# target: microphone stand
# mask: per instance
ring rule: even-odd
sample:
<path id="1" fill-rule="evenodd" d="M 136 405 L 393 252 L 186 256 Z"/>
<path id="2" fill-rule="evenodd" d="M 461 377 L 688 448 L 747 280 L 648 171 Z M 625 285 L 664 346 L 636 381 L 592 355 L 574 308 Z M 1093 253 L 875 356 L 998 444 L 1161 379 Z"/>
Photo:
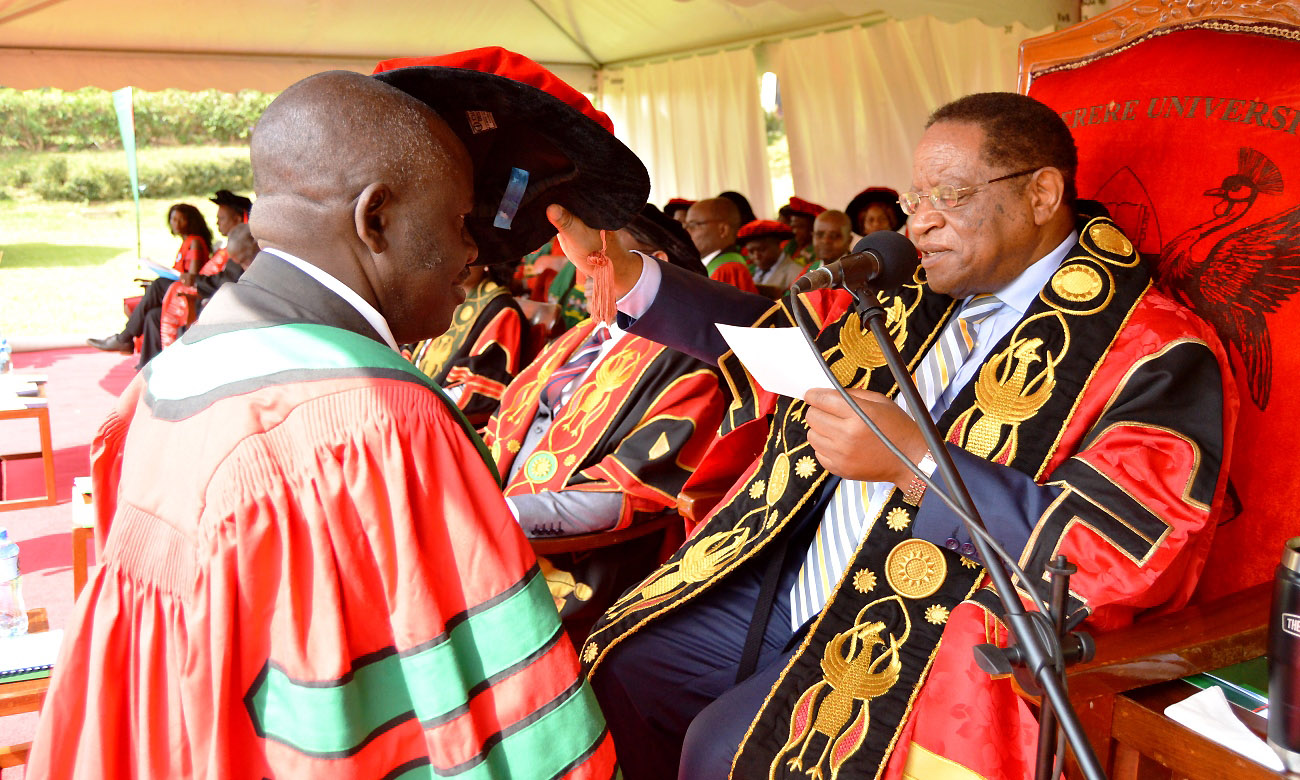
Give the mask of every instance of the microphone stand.
<path id="1" fill-rule="evenodd" d="M 881 348 L 884 357 L 946 483 L 955 495 L 963 520 L 971 531 L 972 541 L 984 563 L 1005 611 L 1004 620 L 1016 645 L 1003 649 L 988 644 L 976 648 L 977 661 L 982 669 L 991 673 L 1010 671 L 1012 666 L 1022 666 L 1043 691 L 1041 725 L 1049 730 L 1047 735 L 1040 734 L 1037 777 L 1045 780 L 1044 771 L 1051 772 L 1051 761 L 1044 768 L 1044 750 L 1053 748 L 1052 731 L 1056 720 L 1069 741 L 1084 776 L 1091 780 L 1104 779 L 1105 775 L 1065 692 L 1063 677 L 1049 658 L 1045 646 L 1054 638 L 1043 636 L 1043 627 L 1026 612 L 1014 589 L 1001 557 L 991 548 L 979 513 L 910 374 L 887 329 L 885 313 L 875 292 L 864 285 L 852 290 L 860 318 L 867 323 Z M 1052 629 L 1065 637 L 1064 611 L 1071 566 L 1060 555 L 1053 561 L 1053 610 L 1057 615 Z M 1092 642 L 1085 634 L 1077 634 L 1074 643 L 1066 643 L 1065 660 L 1085 660 L 1091 657 Z"/>

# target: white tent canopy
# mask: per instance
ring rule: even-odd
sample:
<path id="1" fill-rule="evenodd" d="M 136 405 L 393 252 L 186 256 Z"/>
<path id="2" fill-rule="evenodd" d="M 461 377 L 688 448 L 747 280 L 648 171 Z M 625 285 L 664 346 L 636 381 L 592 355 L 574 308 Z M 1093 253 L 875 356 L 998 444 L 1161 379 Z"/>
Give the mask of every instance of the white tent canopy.
<path id="1" fill-rule="evenodd" d="M 388 0 L 382 3 L 341 0 L 227 0 L 212 4 L 180 4 L 170 0 L 0 0 L 0 86 L 78 88 L 83 86 L 277 91 L 306 75 L 333 67 L 369 72 L 378 60 L 497 45 L 528 55 L 598 100 L 612 114 L 621 137 L 645 160 L 652 173 L 657 203 L 671 196 L 703 197 L 728 188 L 748 193 L 760 215 L 772 213 L 758 94 L 759 61 L 782 78 L 797 193 L 835 207 L 867 183 L 906 186 L 908 175 L 896 162 L 907 159 L 925 113 L 950 98 L 972 91 L 1015 88 L 1015 48 L 1023 37 L 1075 19 L 1079 0 L 455 0 Z"/>

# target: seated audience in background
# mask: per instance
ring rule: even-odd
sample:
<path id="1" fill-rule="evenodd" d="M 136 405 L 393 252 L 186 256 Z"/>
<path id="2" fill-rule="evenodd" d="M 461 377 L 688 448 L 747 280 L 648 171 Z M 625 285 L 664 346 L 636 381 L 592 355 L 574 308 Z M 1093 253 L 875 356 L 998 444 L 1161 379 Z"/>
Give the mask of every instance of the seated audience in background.
<path id="1" fill-rule="evenodd" d="M 617 325 L 587 320 L 552 343 L 510 384 L 484 436 L 505 483 L 504 493 L 527 537 L 549 537 L 625 529 L 661 513 L 674 511 L 676 496 L 713 439 L 725 408 L 714 369 L 696 359 L 627 333 Z M 613 547 L 543 558 L 542 565 L 567 631 L 580 642 L 591 624 L 618 595 L 658 564 L 662 548 L 674 549 L 684 534 L 679 517 L 669 528 Z M 647 204 L 640 215 L 618 233 L 620 242 L 703 277 L 697 253 L 680 225 Z"/>
<path id="2" fill-rule="evenodd" d="M 777 221 L 765 220 L 755 220 L 743 226 L 738 233 L 738 239 L 754 266 L 753 279 L 760 293 L 770 298 L 779 298 L 798 277 L 804 272 L 804 268 L 783 252 L 783 244 L 793 236 L 790 228 Z"/>
<path id="3" fill-rule="evenodd" d="M 757 292 L 746 261 L 736 245 L 737 233 L 741 225 L 739 210 L 731 200 L 719 197 L 699 201 L 690 207 L 684 225 L 701 256 L 701 260 L 709 277 L 749 292 Z"/>
<path id="4" fill-rule="evenodd" d="M 194 287 L 200 275 L 218 275 L 226 265 L 225 254 L 215 255 L 211 252 L 212 234 L 202 214 L 192 204 L 173 204 L 168 210 L 168 221 L 171 233 L 182 237 L 182 243 L 172 267 L 181 273 L 177 280 L 161 277 L 152 281 L 131 313 L 123 331 L 103 338 L 88 338 L 87 344 L 100 350 L 121 352 L 128 355 L 135 351 L 135 338 L 143 336 L 137 370 L 148 363 L 163 347 L 160 336 L 160 312 L 168 291 L 174 283 Z"/>
<path id="5" fill-rule="evenodd" d="M 686 219 L 687 209 L 697 201 L 674 197 L 670 199 L 663 209 L 664 214 L 670 218 L 680 223 L 684 223 Z"/>
<path id="6" fill-rule="evenodd" d="M 836 210 L 824 211 L 815 218 L 813 230 L 813 244 L 815 259 L 808 269 L 816 268 L 839 259 L 850 251 L 853 237 L 849 217 L 843 212 Z"/>
<path id="7" fill-rule="evenodd" d="M 423 101 L 379 79 L 343 70 L 319 74 L 287 87 L 267 108 L 253 130 L 249 149 L 258 197 L 250 224 L 263 250 L 241 280 L 220 290 L 181 341 L 161 354 L 127 389 L 94 443 L 95 530 L 104 554 L 67 631 L 30 757 L 33 777 L 265 777 L 292 778 L 448 776 L 463 772 L 530 780 L 561 776 L 605 780 L 618 774 L 609 737 L 525 540 L 501 496 L 494 468 L 462 416 L 396 349 L 442 333 L 465 294 L 459 283 L 485 228 L 475 215 L 494 214 L 502 195 L 476 189 L 473 170 L 529 163 L 517 149 L 545 145 L 566 169 L 604 130 L 533 86 L 461 67 L 463 54 L 442 57 L 447 66 L 407 70 L 402 83 Z M 430 103 L 451 118 L 451 104 L 490 102 L 497 124 L 515 130 L 510 146 L 478 145 L 473 153 Z M 563 83 L 531 61 L 511 57 L 511 70 L 550 84 Z M 540 105 L 548 107 L 547 136 L 533 137 Z"/>
<path id="8" fill-rule="evenodd" d="M 786 205 L 779 209 L 779 221 L 789 225 L 794 235 L 784 248 L 785 253 L 802 266 L 806 266 L 816 259 L 815 252 L 812 246 L 813 223 L 817 215 L 826 210 L 824 207 L 797 197 L 791 197 Z"/>
<path id="9" fill-rule="evenodd" d="M 141 360 L 136 369 L 142 368 L 157 351 L 150 345 L 158 345 L 163 349 L 175 342 L 197 315 L 201 309 L 222 285 L 239 279 L 258 253 L 258 246 L 247 225 L 242 223 L 231 228 L 220 272 L 195 276 L 185 274 L 169 288 L 160 307 L 148 317 L 142 339 Z M 174 296 L 180 299 L 180 304 L 172 300 Z"/>
<path id="10" fill-rule="evenodd" d="M 736 205 L 739 215 L 741 225 L 747 224 L 753 221 L 757 218 L 747 198 L 743 195 L 734 191 L 725 191 L 720 193 L 717 197 L 727 199 Z"/>
<path id="11" fill-rule="evenodd" d="M 560 306 L 564 329 L 572 327 L 588 318 L 588 306 L 585 289 L 586 275 L 581 272 L 570 262 L 566 262 L 558 271 L 548 290 L 547 300 Z"/>
<path id="12" fill-rule="evenodd" d="M 863 237 L 880 230 L 897 231 L 906 223 L 906 215 L 901 208 L 897 191 L 886 187 L 869 187 L 856 195 L 844 210 L 849 217 L 854 232 Z"/>
<path id="13" fill-rule="evenodd" d="M 224 236 L 229 236 L 231 229 L 238 224 L 247 223 L 252 205 L 251 199 L 236 194 L 228 190 L 223 189 L 217 191 L 214 197 L 208 199 L 217 206 L 217 213 L 216 222 L 219 233 Z"/>
<path id="14" fill-rule="evenodd" d="M 610 247 L 621 313 L 634 320 L 629 330 L 722 363 L 726 387 L 735 392 L 720 440 L 698 471 L 710 470 L 715 453 L 761 451 L 759 459 L 678 552 L 603 615 L 580 652 L 630 778 L 980 777 L 1001 780 L 1033 776 L 1038 736 L 1034 716 L 1006 676 L 995 678 L 977 669 L 971 645 L 989 641 L 999 601 L 982 585 L 984 565 L 964 525 L 858 418 L 851 405 L 873 418 L 913 465 L 933 470 L 920 428 L 892 397 L 894 378 L 869 348 L 857 313 L 826 320 L 816 341 L 853 399 L 823 388 L 793 399 L 764 393 L 727 351 L 713 324 L 789 326 L 791 310 Z M 1187 603 L 1204 563 L 1224 492 L 1237 406 L 1235 385 L 1214 330 L 1158 289 L 1130 240 L 1093 204 L 1076 199 L 1077 152 L 1069 129 L 1054 110 L 1022 94 L 988 93 L 966 96 L 935 110 L 913 155 L 912 191 L 902 197 L 926 274 L 883 298 L 904 359 L 992 536 L 1039 583 L 1052 556 L 1064 553 L 1079 570 L 1070 579 L 1069 613 L 1100 631 L 1127 623 L 1143 609 L 1173 609 Z M 550 210 L 572 260 L 584 264 L 601 237 L 555 205 Z M 914 250 L 898 236 L 901 257 Z"/>
<path id="15" fill-rule="evenodd" d="M 549 241 L 540 248 L 526 255 L 516 269 L 515 276 L 510 285 L 512 292 L 518 295 L 525 295 L 532 300 L 542 302 L 547 301 L 547 293 L 560 267 L 568 262 L 559 253 L 558 248 L 553 247 L 553 242 Z M 561 262 L 555 263 L 557 256 Z"/>
<path id="16" fill-rule="evenodd" d="M 174 260 L 173 269 L 179 273 L 199 273 L 211 256 L 213 239 L 211 231 L 201 213 L 197 208 L 190 204 L 181 203 L 170 206 L 168 213 L 168 223 L 171 234 L 182 238 L 182 243 Z"/>
<path id="17" fill-rule="evenodd" d="M 454 311 L 450 328 L 440 336 L 420 342 L 412 351 L 412 362 L 442 387 L 476 429 L 481 429 L 496 410 L 506 386 L 521 368 L 521 355 L 527 330 L 525 317 L 509 288 L 515 269 L 520 264 L 515 262 L 470 266 L 463 284 L 467 292 L 466 300 Z"/>

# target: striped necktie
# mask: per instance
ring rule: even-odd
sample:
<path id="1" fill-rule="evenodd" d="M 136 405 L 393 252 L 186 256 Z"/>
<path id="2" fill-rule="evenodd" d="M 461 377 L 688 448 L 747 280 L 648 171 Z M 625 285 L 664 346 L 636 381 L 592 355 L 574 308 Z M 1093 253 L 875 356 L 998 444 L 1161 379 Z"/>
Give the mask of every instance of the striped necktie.
<path id="1" fill-rule="evenodd" d="M 585 374 L 600 353 L 602 345 L 610 336 L 609 329 L 599 324 L 567 362 L 552 374 L 542 390 L 541 397 L 546 406 L 554 411 L 559 409 L 565 396 L 564 394 L 569 385 Z"/>
<path id="2" fill-rule="evenodd" d="M 914 379 L 927 409 L 934 410 L 937 401 L 968 357 L 975 345 L 977 330 L 982 323 L 1004 304 L 996 297 L 989 294 L 981 294 L 971 299 L 957 316 L 952 319 L 942 332 L 937 344 L 927 354 L 914 373 Z"/>
<path id="3" fill-rule="evenodd" d="M 793 628 L 797 628 L 823 608 L 868 527 L 867 508 L 870 503 L 872 483 L 842 479 L 825 511 L 791 592 L 791 611 Z M 936 344 L 917 367 L 913 377 L 928 409 L 934 410 L 936 402 L 969 356 L 975 345 L 979 326 L 1004 304 L 994 295 L 975 296 L 945 327 Z"/>

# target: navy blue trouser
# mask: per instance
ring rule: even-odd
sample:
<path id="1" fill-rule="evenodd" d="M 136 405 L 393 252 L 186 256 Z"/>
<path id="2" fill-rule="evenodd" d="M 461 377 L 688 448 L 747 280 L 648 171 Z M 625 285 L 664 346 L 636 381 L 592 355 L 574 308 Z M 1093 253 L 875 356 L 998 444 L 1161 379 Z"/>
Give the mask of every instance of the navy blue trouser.
<path id="1" fill-rule="evenodd" d="M 827 490 L 796 532 L 780 574 L 754 674 L 737 685 L 737 670 L 770 555 L 758 557 L 669 616 L 645 626 L 616 646 L 597 670 L 592 686 L 612 733 L 625 780 L 721 780 L 727 777 L 738 745 L 804 633 L 792 631 L 789 594 L 803 561 L 813 518 L 820 519 L 825 502 L 833 491 Z"/>

